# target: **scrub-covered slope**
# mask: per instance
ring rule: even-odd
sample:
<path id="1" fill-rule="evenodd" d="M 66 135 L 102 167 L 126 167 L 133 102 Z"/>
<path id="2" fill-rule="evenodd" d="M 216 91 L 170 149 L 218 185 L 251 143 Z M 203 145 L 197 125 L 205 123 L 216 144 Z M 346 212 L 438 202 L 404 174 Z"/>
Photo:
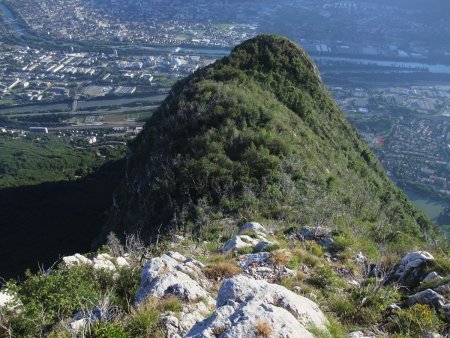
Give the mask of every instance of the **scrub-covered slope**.
<path id="1" fill-rule="evenodd" d="M 229 56 L 199 71 L 175 85 L 169 96 L 147 124 L 143 132 L 130 147 L 127 176 L 116 196 L 111 228 L 118 233 L 140 230 L 145 236 L 169 228 L 182 228 L 199 233 L 215 219 L 230 217 L 239 222 L 251 219 L 274 220 L 295 225 L 323 225 L 350 228 L 358 237 L 395 245 L 412 244 L 426 238 L 433 230 L 430 224 L 391 182 L 374 156 L 347 121 L 323 86 L 316 67 L 304 50 L 286 39 L 270 35 L 263 35 L 247 41 L 236 47 Z"/>

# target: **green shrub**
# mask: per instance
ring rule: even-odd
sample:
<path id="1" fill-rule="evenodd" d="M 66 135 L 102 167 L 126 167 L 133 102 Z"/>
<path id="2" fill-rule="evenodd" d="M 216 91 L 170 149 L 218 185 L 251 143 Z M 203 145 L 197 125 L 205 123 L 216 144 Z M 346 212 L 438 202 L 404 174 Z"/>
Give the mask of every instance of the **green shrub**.
<path id="1" fill-rule="evenodd" d="M 140 268 L 123 268 L 118 271 L 118 275 L 114 283 L 114 303 L 120 306 L 122 310 L 126 311 L 130 308 L 134 301 L 134 298 L 136 294 L 140 284 Z"/>
<path id="2" fill-rule="evenodd" d="M 320 338 L 344 338 L 348 337 L 341 325 L 333 318 L 328 318 L 328 325 L 327 323 L 326 329 L 318 329 L 320 328 L 314 326 L 312 327 L 308 327 L 308 329 L 315 337 Z"/>
<path id="3" fill-rule="evenodd" d="M 129 333 L 124 330 L 124 328 L 117 323 L 109 322 L 96 322 L 93 327 L 92 334 L 93 338 L 132 338 L 133 336 Z"/>
<path id="4" fill-rule="evenodd" d="M 241 255 L 253 253 L 253 247 L 249 246 L 250 247 L 243 247 L 238 249 L 237 252 L 238 255 Z"/>
<path id="5" fill-rule="evenodd" d="M 48 275 L 38 274 L 34 275 L 27 273 L 27 279 L 17 289 L 18 295 L 23 305 L 22 318 L 18 318 L 13 324 L 14 332 L 20 335 L 34 335 L 42 330 L 42 327 L 52 324 L 60 318 L 68 317 L 82 308 L 91 307 L 95 304 L 101 295 L 99 288 L 98 282 L 91 267 L 83 266 L 56 270 Z"/>
<path id="6" fill-rule="evenodd" d="M 312 288 L 304 283 L 306 277 L 307 276 L 300 272 L 296 272 L 298 273 L 294 276 L 292 276 L 286 277 L 281 279 L 280 284 L 288 289 L 292 291 L 294 290 L 294 287 L 300 287 L 301 292 L 299 293 L 303 294 L 307 294 L 312 292 Z"/>
<path id="7" fill-rule="evenodd" d="M 329 289 L 340 285 L 341 282 L 337 274 L 329 264 L 325 264 L 325 265 L 316 270 L 312 276 L 307 280 L 308 283 L 321 289 Z"/>
<path id="8" fill-rule="evenodd" d="M 125 325 L 127 332 L 131 333 L 132 337 L 166 337 L 160 325 L 160 318 L 162 314 L 169 311 L 172 312 L 180 312 L 182 309 L 182 303 L 177 297 L 168 297 L 170 298 L 163 299 L 149 298 L 127 317 Z"/>
<path id="9" fill-rule="evenodd" d="M 389 305 L 398 301 L 400 296 L 396 290 L 388 287 L 378 288 L 377 284 L 369 284 L 365 286 L 350 289 L 343 293 L 332 295 L 327 299 L 327 303 L 330 310 L 345 324 L 355 324 L 367 326 L 376 324 L 381 320 L 386 309 Z"/>
<path id="10" fill-rule="evenodd" d="M 390 331 L 394 333 L 397 333 L 411 337 L 418 337 L 427 332 L 431 332 L 442 333 L 445 325 L 436 314 L 433 309 L 426 305 L 421 304 L 417 304 L 410 307 L 396 312 L 392 320 L 389 325 Z"/>
<path id="11" fill-rule="evenodd" d="M 353 322 L 353 317 L 355 313 L 358 309 L 356 308 L 354 304 L 348 296 L 344 294 L 335 294 L 328 298 L 328 306 L 330 310 L 338 316 L 341 320 L 346 321 Z"/>

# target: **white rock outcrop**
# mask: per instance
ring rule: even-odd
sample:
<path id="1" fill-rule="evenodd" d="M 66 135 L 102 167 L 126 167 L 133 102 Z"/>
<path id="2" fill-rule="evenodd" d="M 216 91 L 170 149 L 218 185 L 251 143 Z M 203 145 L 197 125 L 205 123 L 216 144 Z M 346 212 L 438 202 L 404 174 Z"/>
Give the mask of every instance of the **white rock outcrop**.
<path id="1" fill-rule="evenodd" d="M 444 279 L 440 276 L 437 272 L 433 271 L 434 272 L 430 272 L 421 282 L 422 283 L 434 282 L 438 282 Z"/>
<path id="2" fill-rule="evenodd" d="M 130 267 L 130 265 L 126 258 L 122 257 L 113 257 L 107 253 L 103 253 L 99 254 L 92 260 L 78 253 L 73 255 L 63 257 L 62 260 L 66 267 L 70 267 L 82 265 L 88 265 L 92 266 L 95 270 L 104 269 L 102 270 L 116 271 L 117 269 Z"/>
<path id="3" fill-rule="evenodd" d="M 91 323 L 89 319 L 85 318 L 81 318 L 83 319 L 74 320 L 70 322 L 67 326 L 67 328 L 72 335 L 77 336 L 77 334 L 80 334 L 88 331 Z"/>
<path id="4" fill-rule="evenodd" d="M 425 251 L 419 251 L 415 252 L 409 253 L 403 257 L 400 263 L 393 274 L 391 278 L 393 281 L 405 284 L 416 284 L 420 283 L 423 279 L 422 273 L 424 269 L 430 262 L 434 261 L 434 257 L 429 253 Z"/>
<path id="5" fill-rule="evenodd" d="M 255 279 L 261 279 L 265 280 L 269 282 L 273 282 L 281 279 L 288 276 L 294 276 L 296 272 L 284 266 L 277 266 L 272 263 L 270 258 L 273 254 L 266 252 L 260 252 L 258 253 L 241 255 L 238 260 L 238 264 L 243 270 L 243 274 Z"/>
<path id="6" fill-rule="evenodd" d="M 444 306 L 447 302 L 445 298 L 441 295 L 434 291 L 430 289 L 427 289 L 411 296 L 407 299 L 407 306 L 411 306 L 415 304 L 422 304 L 431 306 L 438 310 L 444 307 Z"/>
<path id="7" fill-rule="evenodd" d="M 176 338 L 181 337 L 192 328 L 194 324 L 203 320 L 214 309 L 215 303 L 208 290 L 210 290 L 212 285 L 202 272 L 203 264 L 193 259 L 189 259 L 178 253 L 174 252 L 170 252 L 166 254 L 149 260 L 145 265 L 141 272 L 141 284 L 136 296 L 136 306 L 138 307 L 142 304 L 150 297 L 163 298 L 169 296 L 173 296 L 177 297 L 183 301 L 183 308 L 180 314 L 168 314 L 163 317 L 163 322 L 169 338 Z"/>
<path id="8" fill-rule="evenodd" d="M 114 258 L 108 254 L 106 253 L 102 253 L 104 254 L 98 254 L 93 260 L 93 268 L 97 270 L 101 270 L 99 269 L 106 270 L 114 271 L 116 270 L 116 266 L 113 262 Z"/>
<path id="9" fill-rule="evenodd" d="M 267 239 L 267 235 L 268 231 L 260 224 L 255 222 L 251 222 L 246 224 L 241 227 L 238 234 L 226 242 L 220 250 L 221 253 L 226 254 L 233 252 L 237 252 L 239 249 L 248 248 L 252 248 L 256 252 L 260 252 L 265 250 L 271 246 L 275 245 L 277 243 Z"/>
<path id="10" fill-rule="evenodd" d="M 224 254 L 229 254 L 227 253 L 238 251 L 239 249 L 246 248 L 254 247 L 261 241 L 259 240 L 251 237 L 247 235 L 237 235 L 226 242 L 220 251 Z"/>
<path id="11" fill-rule="evenodd" d="M 259 223 L 255 222 L 251 222 L 247 223 L 240 228 L 239 232 L 240 236 L 242 234 L 248 233 L 248 232 L 257 234 L 261 236 L 265 237 L 267 233 L 267 231 L 265 227 Z"/>
<path id="12" fill-rule="evenodd" d="M 115 259 L 115 263 L 116 267 L 121 268 L 131 267 L 128 261 L 123 257 L 118 257 L 116 258 Z"/>
<path id="13" fill-rule="evenodd" d="M 22 310 L 22 304 L 17 294 L 11 290 L 5 289 L 1 291 L 0 292 L 0 315 L 3 309 L 4 310 L 11 311 L 19 314 Z"/>
<path id="14" fill-rule="evenodd" d="M 7 291 L 0 291 L 0 309 L 6 307 L 10 308 L 15 307 L 16 297 L 11 293 Z"/>
<path id="15" fill-rule="evenodd" d="M 301 228 L 297 235 L 301 240 L 315 241 L 321 246 L 325 248 L 330 248 L 334 243 L 332 236 L 333 233 L 331 229 L 322 227 L 310 227 L 306 226 Z"/>
<path id="16" fill-rule="evenodd" d="M 348 334 L 348 338 L 376 338 L 376 337 L 371 335 L 367 335 L 360 331 L 355 331 Z"/>
<path id="17" fill-rule="evenodd" d="M 71 256 L 66 256 L 62 258 L 63 263 L 68 267 L 86 264 L 87 265 L 92 265 L 92 261 L 88 258 L 78 253 L 75 254 Z"/>
<path id="18" fill-rule="evenodd" d="M 217 310 L 208 318 L 194 326 L 185 337 L 192 338 L 215 338 L 219 332 L 222 338 L 241 337 L 255 338 L 261 336 L 260 330 L 269 331 L 271 337 L 295 338 L 300 337 L 315 337 L 308 331 L 308 327 L 316 327 L 326 331 L 327 320 L 317 304 L 306 298 L 296 294 L 279 285 L 269 283 L 265 281 L 253 279 L 240 275 L 225 281 L 220 288 L 217 300 Z"/>

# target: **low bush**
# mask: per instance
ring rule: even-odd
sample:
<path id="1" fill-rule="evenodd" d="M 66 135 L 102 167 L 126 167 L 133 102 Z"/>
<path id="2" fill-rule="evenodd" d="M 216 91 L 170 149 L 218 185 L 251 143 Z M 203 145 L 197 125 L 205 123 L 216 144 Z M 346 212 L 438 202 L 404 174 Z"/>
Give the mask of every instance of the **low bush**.
<path id="1" fill-rule="evenodd" d="M 386 310 L 389 305 L 398 301 L 400 296 L 396 290 L 391 288 L 378 288 L 376 284 L 368 284 L 370 285 L 351 289 L 341 293 L 332 295 L 327 299 L 327 303 L 330 310 L 345 324 L 356 324 L 366 326 L 374 325 L 381 320 Z"/>
<path id="2" fill-rule="evenodd" d="M 92 334 L 93 338 L 131 338 L 133 337 L 130 333 L 126 332 L 122 326 L 120 324 L 112 322 L 96 322 L 93 327 Z"/>
<path id="3" fill-rule="evenodd" d="M 272 252 L 269 259 L 271 263 L 277 266 L 286 266 L 291 262 L 292 258 L 292 254 L 288 251 L 284 249 L 279 249 Z"/>
<path id="4" fill-rule="evenodd" d="M 229 278 L 239 274 L 242 272 L 242 269 L 237 266 L 233 263 L 229 262 L 219 262 L 217 263 L 211 264 L 204 268 L 203 272 L 204 272 L 206 276 L 210 279 L 216 280 Z"/>
<path id="5" fill-rule="evenodd" d="M 271 337 L 273 330 L 270 325 L 266 322 L 260 321 L 259 319 L 256 324 L 256 331 L 257 337 L 266 338 L 267 338 Z"/>
<path id="6" fill-rule="evenodd" d="M 321 267 L 317 269 L 317 271 L 306 281 L 310 284 L 321 289 L 329 289 L 338 286 L 340 283 L 339 277 L 333 269 L 329 264 L 326 264 Z"/>
<path id="7" fill-rule="evenodd" d="M 417 304 L 406 309 L 403 309 L 395 313 L 392 320 L 389 324 L 389 328 L 392 333 L 396 333 L 410 337 L 419 337 L 428 332 L 442 333 L 445 325 L 440 319 L 432 308 L 426 305 Z"/>
<path id="8" fill-rule="evenodd" d="M 169 297 L 169 298 L 163 299 L 150 298 L 144 303 L 140 305 L 137 309 L 132 311 L 131 315 L 127 317 L 125 324 L 126 331 L 130 333 L 132 337 L 152 337 L 156 338 L 161 337 L 166 337 L 160 324 L 160 318 L 163 313 L 168 312 L 182 312 L 182 303 L 177 297 Z"/>

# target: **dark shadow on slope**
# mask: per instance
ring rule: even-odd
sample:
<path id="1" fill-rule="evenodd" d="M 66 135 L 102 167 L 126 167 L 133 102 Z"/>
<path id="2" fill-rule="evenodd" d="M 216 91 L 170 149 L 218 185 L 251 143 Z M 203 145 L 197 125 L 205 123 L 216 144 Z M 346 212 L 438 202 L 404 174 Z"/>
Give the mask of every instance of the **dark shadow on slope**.
<path id="1" fill-rule="evenodd" d="M 45 183 L 40 185 L 11 188 L 0 190 L 0 276 L 4 278 L 12 278 L 21 277 L 26 269 L 37 270 L 39 264 L 48 267 L 62 255 L 72 254 L 76 252 L 86 252 L 90 250 L 93 239 L 97 236 L 106 220 L 107 212 L 111 205 L 113 192 L 123 176 L 125 161 L 121 160 L 103 166 L 93 174 L 81 180 L 69 182 L 63 182 Z"/>

